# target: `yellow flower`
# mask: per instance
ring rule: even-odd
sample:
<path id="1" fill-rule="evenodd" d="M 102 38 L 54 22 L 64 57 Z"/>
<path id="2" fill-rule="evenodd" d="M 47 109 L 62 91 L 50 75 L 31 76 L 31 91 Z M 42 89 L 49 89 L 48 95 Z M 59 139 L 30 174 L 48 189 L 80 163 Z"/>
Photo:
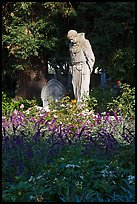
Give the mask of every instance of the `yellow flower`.
<path id="1" fill-rule="evenodd" d="M 12 18 L 14 15 L 14 13 L 12 11 L 11 14 Z"/>
<path id="2" fill-rule="evenodd" d="M 118 108 L 119 106 L 120 110 L 122 108 L 122 104 L 119 104 Z"/>
<path id="3" fill-rule="evenodd" d="M 70 101 L 73 103 L 76 103 L 76 100 L 75 99 Z"/>

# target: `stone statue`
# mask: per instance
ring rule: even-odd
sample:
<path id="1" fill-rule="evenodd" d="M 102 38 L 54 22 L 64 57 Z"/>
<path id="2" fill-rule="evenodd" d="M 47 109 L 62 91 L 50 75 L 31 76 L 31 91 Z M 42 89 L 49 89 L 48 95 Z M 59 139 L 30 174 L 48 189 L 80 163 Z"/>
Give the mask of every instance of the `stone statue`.
<path id="1" fill-rule="evenodd" d="M 55 102 L 62 99 L 65 95 L 66 90 L 65 89 L 65 88 L 62 83 L 61 84 L 58 80 L 54 79 L 52 79 L 46 83 L 45 84 L 42 89 L 41 94 L 41 98 L 43 102 L 43 108 L 44 106 L 45 110 L 49 110 L 49 106 L 50 100 L 54 100 L 54 102 Z"/>
<path id="2" fill-rule="evenodd" d="M 67 35 L 67 37 L 70 41 L 69 49 L 70 53 L 72 68 L 72 82 L 75 99 L 78 101 L 76 102 L 81 102 L 84 96 L 88 96 L 89 94 L 90 76 L 93 70 L 93 66 L 95 62 L 95 57 L 90 44 L 89 39 L 88 41 L 85 37 L 85 33 L 76 33 L 78 32 L 74 30 L 70 30 Z"/>

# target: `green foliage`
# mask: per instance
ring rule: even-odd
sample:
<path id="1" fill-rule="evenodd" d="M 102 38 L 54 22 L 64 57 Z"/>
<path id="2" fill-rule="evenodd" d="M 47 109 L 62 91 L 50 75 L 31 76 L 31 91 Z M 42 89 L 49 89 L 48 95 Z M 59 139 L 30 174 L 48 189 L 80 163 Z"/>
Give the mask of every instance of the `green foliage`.
<path id="1" fill-rule="evenodd" d="M 97 54 L 105 54 L 105 59 L 101 61 L 104 61 L 106 58 L 106 54 L 111 54 L 107 51 L 113 51 L 114 47 L 120 46 L 124 47 L 124 44 L 132 45 L 130 39 L 131 41 L 130 36 L 134 37 L 133 36 L 135 23 L 135 2 L 130 3 L 128 2 L 116 2 L 118 3 L 112 2 L 80 2 L 80 3 L 77 9 L 78 17 L 77 22 L 77 26 L 79 26 L 81 30 L 85 30 L 89 37 L 91 37 L 91 41 L 92 41 L 94 45 L 96 50 L 98 51 Z M 80 17 L 81 21 L 78 21 Z M 87 25 L 90 23 L 89 27 Z M 124 41 L 127 40 L 127 42 Z M 126 31 L 127 33 L 124 32 Z"/>
<path id="2" fill-rule="evenodd" d="M 95 67 L 99 67 L 104 70 L 110 73 L 111 78 L 115 77 L 115 79 L 119 79 L 119 75 L 123 79 L 129 83 L 135 81 L 133 72 L 135 72 L 135 66 L 134 62 L 135 58 L 134 54 L 135 46 L 135 2 L 129 3 L 131 2 L 80 2 L 77 9 L 76 8 L 77 13 L 76 26 L 80 32 L 85 32 L 92 45 L 93 50 L 95 54 L 96 60 Z M 113 55 L 116 50 L 116 51 L 121 50 L 123 57 L 122 61 L 120 58 L 120 64 L 118 58 L 116 63 L 112 63 L 113 59 Z"/>
<path id="3" fill-rule="evenodd" d="M 12 201 L 17 202 L 21 201 L 30 202 L 42 201 L 47 202 L 62 202 L 100 202 L 107 201 L 111 202 L 115 201 L 119 202 L 130 201 L 134 202 L 135 198 L 134 185 L 128 183 L 128 175 L 134 175 L 134 170 L 131 170 L 129 166 L 127 166 L 124 169 L 121 165 L 121 158 L 119 158 L 120 152 L 118 151 L 106 160 L 101 157 L 100 158 L 95 155 L 91 155 L 88 157 L 81 155 L 81 147 L 75 146 L 76 147 L 71 147 L 66 147 L 62 149 L 61 153 L 57 155 L 53 158 L 51 163 L 44 165 L 42 170 L 38 173 L 34 175 L 29 178 L 25 178 L 21 176 L 15 177 L 15 181 L 11 183 L 5 182 L 3 184 L 3 199 L 5 202 Z M 126 162 L 128 154 L 124 155 L 125 162 Z M 132 153 L 134 155 L 132 147 L 128 147 Z M 131 161 L 133 167 L 135 163 Z M 124 150 L 124 146 L 123 148 L 120 150 Z"/>
<path id="4" fill-rule="evenodd" d="M 110 75 L 111 75 L 113 80 L 122 80 L 126 79 L 126 81 L 127 83 L 132 82 L 134 82 L 135 78 L 134 74 L 135 72 L 135 56 L 134 49 L 128 48 L 124 48 L 126 49 L 120 49 L 115 51 L 112 57 L 112 63 L 110 71 Z"/>
<path id="5" fill-rule="evenodd" d="M 16 184 L 12 185 L 11 183 L 5 191 L 4 190 L 3 199 L 7 202 L 21 202 L 19 201 L 23 202 L 24 200 L 28 200 L 28 198 L 32 188 L 33 188 L 32 184 L 30 184 L 21 177 L 16 177 Z"/>
<path id="6" fill-rule="evenodd" d="M 90 97 L 94 97 L 97 101 L 96 107 L 95 108 L 96 112 L 102 113 L 100 112 L 106 112 L 107 110 L 107 105 L 110 101 L 111 103 L 114 96 L 114 94 L 112 90 L 110 89 L 112 88 L 106 87 L 102 88 L 100 87 L 96 87 L 98 88 L 93 88 L 90 94 Z"/>
<path id="7" fill-rule="evenodd" d="M 83 100 L 85 104 L 85 108 L 89 109 L 90 110 L 95 110 L 95 109 L 97 105 L 97 101 L 96 97 L 95 97 L 91 95 L 84 97 Z"/>
<path id="8" fill-rule="evenodd" d="M 122 84 L 120 87 L 120 95 L 115 99 L 113 99 L 112 103 L 108 103 L 107 108 L 110 111 L 117 111 L 115 112 L 119 111 L 123 113 L 122 114 L 126 117 L 134 117 L 135 113 L 135 87 L 133 88 L 131 88 L 129 84 Z"/>
<path id="9" fill-rule="evenodd" d="M 62 16 L 65 15 L 69 16 L 74 12 L 72 8 L 64 2 L 43 3 L 39 2 L 18 2 L 16 3 L 8 3 L 4 5 L 3 10 L 3 47 L 8 48 L 9 55 L 13 55 L 16 60 L 16 69 L 23 69 L 28 67 L 21 67 L 23 60 L 29 60 L 30 56 L 39 56 L 41 52 L 41 45 L 43 50 L 44 48 L 47 55 L 52 51 L 52 56 L 55 51 L 57 44 L 56 44 L 58 40 L 57 36 L 58 28 L 55 20 L 61 11 Z M 15 62 L 12 63 L 15 65 Z M 41 12 L 38 11 L 41 10 Z"/>
<path id="10" fill-rule="evenodd" d="M 37 105 L 41 105 L 42 101 L 41 103 L 41 100 L 35 98 L 31 100 L 25 99 L 24 100 L 21 96 L 17 102 L 15 99 L 14 99 L 8 96 L 6 93 L 2 92 L 2 110 L 6 117 L 10 116 L 8 115 L 10 114 L 15 110 L 26 110 L 31 107 L 33 107 Z"/>

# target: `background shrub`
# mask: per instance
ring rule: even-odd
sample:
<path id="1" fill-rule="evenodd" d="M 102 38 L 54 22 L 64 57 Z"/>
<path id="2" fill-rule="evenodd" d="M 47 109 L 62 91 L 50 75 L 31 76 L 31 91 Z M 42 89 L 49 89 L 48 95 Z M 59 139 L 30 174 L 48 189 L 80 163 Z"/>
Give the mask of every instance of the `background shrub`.
<path id="1" fill-rule="evenodd" d="M 107 104 L 110 102 L 112 102 L 114 95 L 114 94 L 111 88 L 107 87 L 102 88 L 100 87 L 96 87 L 98 88 L 93 88 L 90 94 L 90 98 L 94 97 L 97 101 L 96 108 L 95 106 L 95 111 L 100 113 L 102 112 L 106 112 L 107 110 Z"/>
<path id="2" fill-rule="evenodd" d="M 119 96 L 118 96 L 110 102 L 107 105 L 108 112 L 109 111 L 122 112 L 123 115 L 127 117 L 131 116 L 134 117 L 135 115 L 135 87 L 131 88 L 129 84 L 128 84 L 125 83 L 120 85 L 120 91 Z"/>

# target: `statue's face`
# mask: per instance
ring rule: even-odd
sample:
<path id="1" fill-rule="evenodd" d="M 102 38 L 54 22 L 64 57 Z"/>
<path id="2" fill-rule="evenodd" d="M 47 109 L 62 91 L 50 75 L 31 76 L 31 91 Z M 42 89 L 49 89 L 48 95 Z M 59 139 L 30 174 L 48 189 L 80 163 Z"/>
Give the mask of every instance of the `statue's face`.
<path id="1" fill-rule="evenodd" d="M 77 41 L 77 36 L 71 35 L 70 37 L 69 35 L 69 39 L 72 43 L 76 43 Z"/>

